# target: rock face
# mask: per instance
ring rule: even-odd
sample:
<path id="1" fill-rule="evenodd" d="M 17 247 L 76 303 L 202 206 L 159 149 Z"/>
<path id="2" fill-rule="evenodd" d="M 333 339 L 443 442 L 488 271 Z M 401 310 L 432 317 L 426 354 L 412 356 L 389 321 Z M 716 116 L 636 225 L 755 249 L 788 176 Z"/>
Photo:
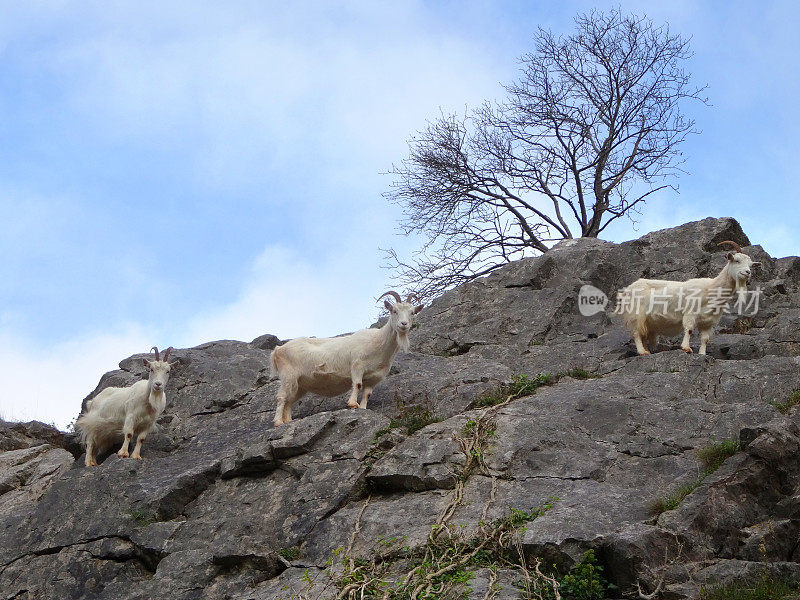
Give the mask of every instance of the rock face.
<path id="1" fill-rule="evenodd" d="M 277 429 L 271 426 L 277 383 L 269 378 L 268 358 L 279 340 L 266 334 L 249 343 L 221 341 L 172 352 L 179 364 L 170 378 L 167 409 L 143 448 L 144 461 L 107 456 L 99 467 L 85 469 L 71 438 L 40 424 L 0 424 L 0 598 L 241 599 L 329 598 L 339 593 L 324 570 L 340 552 L 367 559 L 388 540 L 399 539 L 409 551 L 423 544 L 445 509 L 452 507 L 450 523 L 467 528 L 507 515 L 510 509 L 530 510 L 551 503 L 553 508 L 527 525 L 521 540 L 525 554 L 566 569 L 593 548 L 621 597 L 637 597 L 637 582 L 646 593 L 659 585 L 668 598 L 697 598 L 699 586 L 765 570 L 800 577 L 800 414 L 789 404 L 800 383 L 800 258 L 773 259 L 751 242 L 733 219 L 707 219 L 619 244 L 589 239 L 563 241 L 544 256 L 519 261 L 443 295 L 423 311 L 412 335 L 413 352 L 397 357 L 390 376 L 376 388 L 368 411 L 347 411 L 344 400 L 308 396 L 295 405 L 295 421 Z M 610 311 L 585 318 L 578 311 L 578 290 L 588 283 L 610 295 L 639 277 L 674 279 L 716 275 L 725 262 L 718 241 L 734 240 L 764 266 L 752 282 L 763 290 L 759 312 L 751 318 L 723 316 L 705 357 L 683 354 L 675 341 L 663 340 L 660 353 L 636 357 L 629 336 Z M 560 374 L 538 390 L 495 409 L 481 468 L 464 477 L 466 458 L 457 438 L 484 413 L 479 399 L 521 375 Z M 108 385 L 128 385 L 145 376 L 139 355 L 121 361 L 120 370 L 104 375 L 92 396 Z M 740 449 L 707 476 L 697 452 L 723 440 L 738 440 Z M 694 488 L 675 508 L 654 515 L 652 503 L 691 482 Z M 482 568 L 472 581 L 472 597 L 483 598 L 493 574 Z M 497 598 L 520 598 L 512 577 L 497 571 L 505 586 Z M 391 424 L 432 421 L 414 433 Z"/>

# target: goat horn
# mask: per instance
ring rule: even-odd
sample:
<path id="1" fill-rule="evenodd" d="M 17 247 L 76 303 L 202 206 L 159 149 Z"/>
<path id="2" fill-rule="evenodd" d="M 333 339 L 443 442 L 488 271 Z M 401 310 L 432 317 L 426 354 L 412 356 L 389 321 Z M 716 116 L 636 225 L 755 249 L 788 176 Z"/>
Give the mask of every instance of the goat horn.
<path id="1" fill-rule="evenodd" d="M 416 300 L 418 302 L 420 301 L 418 296 L 415 293 L 411 292 L 413 293 L 409 293 L 406 299 L 407 304 L 412 302 L 412 298 Z"/>
<path id="2" fill-rule="evenodd" d="M 736 252 L 741 253 L 742 249 L 741 247 L 738 243 L 728 240 L 719 243 L 718 246 L 722 246 L 724 244 L 729 244 L 733 247 Z"/>
<path id="3" fill-rule="evenodd" d="M 154 346 L 150 349 L 153 350 L 155 355 L 155 360 L 158 361 L 160 361 L 158 348 Z"/>
<path id="4" fill-rule="evenodd" d="M 395 298 L 396 302 L 402 302 L 402 300 L 400 296 L 397 292 L 393 291 L 388 291 L 381 296 L 377 299 L 378 301 L 386 296 L 391 296 Z"/>
<path id="5" fill-rule="evenodd" d="M 164 353 L 162 360 L 162 361 L 166 362 L 168 359 L 169 354 L 173 347 L 168 347 L 168 348 Z"/>

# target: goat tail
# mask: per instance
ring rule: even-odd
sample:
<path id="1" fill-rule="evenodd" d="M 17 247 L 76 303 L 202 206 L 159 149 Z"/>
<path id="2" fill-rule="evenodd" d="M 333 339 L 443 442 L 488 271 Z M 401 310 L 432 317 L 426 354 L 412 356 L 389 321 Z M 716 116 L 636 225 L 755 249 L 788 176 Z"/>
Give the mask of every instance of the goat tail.
<path id="1" fill-rule="evenodd" d="M 270 356 L 270 374 L 272 379 L 279 378 L 280 374 L 278 363 L 280 356 L 281 348 L 276 346 L 273 350 Z"/>
<path id="2" fill-rule="evenodd" d="M 617 302 L 622 304 L 617 306 L 617 310 L 621 317 L 623 324 L 632 334 L 637 332 L 643 337 L 649 336 L 649 329 L 648 316 L 644 311 L 640 302 L 635 302 L 634 291 L 629 287 L 620 291 Z"/>
<path id="3" fill-rule="evenodd" d="M 122 435 L 122 427 L 120 422 L 116 418 L 101 415 L 98 411 L 88 411 L 79 417 L 75 424 L 75 429 L 80 441 L 81 445 L 85 447 L 89 438 L 92 438 L 96 447 L 101 450 L 111 443 L 117 437 Z"/>
<path id="4" fill-rule="evenodd" d="M 87 403 L 87 413 L 82 414 L 76 421 L 74 427 L 79 439 L 79 442 L 85 449 L 89 430 L 92 426 L 87 423 L 89 415 L 88 411 L 90 407 L 89 407 Z"/>
<path id="5" fill-rule="evenodd" d="M 622 312 L 621 316 L 624 325 L 632 334 L 638 332 L 642 337 L 646 337 L 649 333 L 648 315 L 632 310 L 628 311 Z"/>

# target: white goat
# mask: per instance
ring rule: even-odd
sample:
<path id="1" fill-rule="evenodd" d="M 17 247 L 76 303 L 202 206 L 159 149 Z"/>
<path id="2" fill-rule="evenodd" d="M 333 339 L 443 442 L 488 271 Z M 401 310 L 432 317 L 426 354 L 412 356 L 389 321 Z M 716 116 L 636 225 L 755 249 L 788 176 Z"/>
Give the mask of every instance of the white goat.
<path id="1" fill-rule="evenodd" d="M 394 357 L 399 348 L 407 352 L 409 347 L 408 332 L 411 328 L 413 316 L 421 311 L 424 305 L 413 306 L 412 299 L 417 297 L 411 293 L 404 303 L 397 292 L 389 291 L 377 299 L 389 296 L 395 297 L 396 303 L 392 304 L 387 300 L 383 303 L 389 311 L 389 320 L 379 329 L 364 329 L 351 334 L 332 338 L 296 338 L 274 349 L 271 356 L 272 373 L 280 378 L 281 384 L 277 394 L 277 406 L 274 422 L 275 426 L 291 421 L 292 404 L 309 392 L 328 397 L 337 396 L 352 388 L 347 404 L 351 408 L 365 408 L 374 387 L 388 374 Z M 362 399 L 359 406 L 358 393 L 362 391 Z"/>
<path id="2" fill-rule="evenodd" d="M 622 314 L 625 325 L 630 329 L 639 355 L 646 355 L 656 348 L 659 335 L 674 336 L 683 331 L 685 335 L 680 348 L 691 354 L 690 337 L 695 329 L 699 330 L 701 338 L 699 353 L 704 356 L 711 331 L 721 317 L 723 309 L 736 291 L 743 302 L 747 284 L 751 276 L 751 267 L 759 264 L 741 252 L 741 247 L 733 241 L 724 241 L 717 245 L 729 244 L 736 250 L 727 254 L 727 263 L 715 278 L 697 278 L 686 281 L 675 281 L 644 279 L 637 280 L 619 293 L 617 312 Z"/>
<path id="3" fill-rule="evenodd" d="M 97 466 L 97 452 L 105 450 L 122 436 L 123 441 L 117 456 L 124 458 L 129 456 L 128 448 L 133 436 L 138 436 L 131 458 L 141 459 L 141 446 L 156 420 L 164 410 L 166 405 L 165 389 L 171 368 L 176 363 L 168 363 L 167 359 L 172 348 L 168 348 L 160 360 L 157 347 L 153 347 L 155 360 L 142 359 L 149 372 L 149 380 L 141 380 L 128 387 L 107 387 L 87 403 L 86 412 L 76 421 L 76 428 L 80 433 L 81 442 L 86 446 L 85 466 Z"/>

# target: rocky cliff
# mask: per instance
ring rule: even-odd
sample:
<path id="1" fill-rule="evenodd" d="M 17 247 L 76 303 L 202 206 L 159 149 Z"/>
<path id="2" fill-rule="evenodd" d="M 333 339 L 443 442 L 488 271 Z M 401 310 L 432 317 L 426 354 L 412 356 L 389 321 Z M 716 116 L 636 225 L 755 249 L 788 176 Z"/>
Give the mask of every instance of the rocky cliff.
<path id="1" fill-rule="evenodd" d="M 700 588 L 750 575 L 800 578 L 800 417 L 793 406 L 800 397 L 800 258 L 773 259 L 751 242 L 733 219 L 706 219 L 619 244 L 590 239 L 563 241 L 544 256 L 519 261 L 443 295 L 421 313 L 409 353 L 398 357 L 389 377 L 375 390 L 368 410 L 347 411 L 343 398 L 306 397 L 296 405 L 294 422 L 276 429 L 271 424 L 277 382 L 269 380 L 268 358 L 278 339 L 267 334 L 251 342 L 219 341 L 172 352 L 179 362 L 168 385 L 169 404 L 139 461 L 108 456 L 98 468 L 85 469 L 73 439 L 41 424 L 0 424 L 0 599 L 218 599 L 254 600 L 332 598 L 353 590 L 403 589 L 393 597 L 529 598 L 548 597 L 533 566 L 558 580 L 593 550 L 612 597 L 637 597 L 657 589 L 663 598 L 697 598 Z M 585 318 L 578 311 L 578 290 L 588 283 L 610 294 L 641 276 L 672 279 L 715 275 L 725 262 L 718 241 L 735 240 L 764 265 L 752 281 L 764 291 L 757 316 L 723 316 L 705 357 L 685 354 L 667 339 L 653 356 L 636 357 L 628 334 L 609 311 Z M 108 385 L 126 385 L 144 377 L 140 356 L 122 360 L 119 370 L 104 375 L 92 395 Z"/>

